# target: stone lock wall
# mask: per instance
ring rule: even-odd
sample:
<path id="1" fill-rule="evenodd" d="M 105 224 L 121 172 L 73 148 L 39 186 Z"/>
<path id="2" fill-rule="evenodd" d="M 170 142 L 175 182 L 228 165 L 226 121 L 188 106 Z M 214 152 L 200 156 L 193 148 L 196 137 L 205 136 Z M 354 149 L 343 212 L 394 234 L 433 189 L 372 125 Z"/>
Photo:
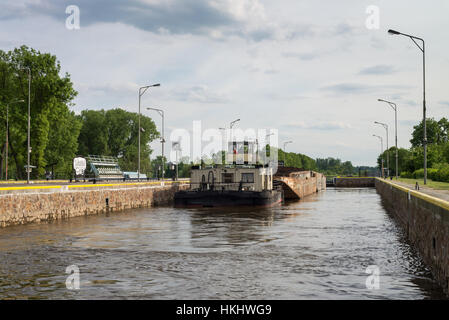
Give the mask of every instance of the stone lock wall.
<path id="1" fill-rule="evenodd" d="M 375 183 L 377 191 L 381 196 L 387 206 L 387 210 L 392 213 L 397 220 L 404 229 L 409 240 L 413 246 L 417 249 L 424 261 L 431 269 L 435 279 L 442 286 L 446 293 L 448 293 L 449 279 L 449 203 L 445 201 L 438 199 L 392 183 L 381 179 L 376 179 Z"/>
<path id="2" fill-rule="evenodd" d="M 111 187 L 99 187 L 77 188 L 70 189 L 64 188 L 53 190 L 44 190 L 38 189 L 31 192 L 14 192 L 0 195 L 0 227 L 4 227 L 13 225 L 62 219 L 79 216 L 119 211 L 127 209 L 156 206 L 171 203 L 174 197 L 174 193 L 179 190 L 188 188 L 188 185 L 176 185 L 158 186 L 141 186 Z"/>

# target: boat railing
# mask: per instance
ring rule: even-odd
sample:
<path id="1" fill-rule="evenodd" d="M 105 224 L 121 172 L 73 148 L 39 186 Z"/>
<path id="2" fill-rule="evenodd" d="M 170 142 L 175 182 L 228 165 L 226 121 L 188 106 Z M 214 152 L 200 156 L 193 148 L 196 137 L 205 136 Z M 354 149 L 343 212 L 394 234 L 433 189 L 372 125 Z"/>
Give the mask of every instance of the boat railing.
<path id="1" fill-rule="evenodd" d="M 211 191 L 255 191 L 255 186 L 254 182 L 246 182 L 240 181 L 242 182 L 225 183 L 221 183 L 213 182 L 215 183 L 201 182 L 197 183 L 193 182 L 190 183 L 191 186 L 191 190 L 204 191 L 208 190 Z"/>

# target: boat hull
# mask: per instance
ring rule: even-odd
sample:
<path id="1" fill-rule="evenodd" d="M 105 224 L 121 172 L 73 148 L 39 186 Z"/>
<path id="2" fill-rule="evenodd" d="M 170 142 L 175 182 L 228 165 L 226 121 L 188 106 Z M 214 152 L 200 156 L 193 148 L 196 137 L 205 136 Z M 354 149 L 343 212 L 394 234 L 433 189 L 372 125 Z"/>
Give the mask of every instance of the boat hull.
<path id="1" fill-rule="evenodd" d="M 264 207 L 269 207 L 281 204 L 283 199 L 282 191 L 274 190 L 268 191 L 268 190 L 259 192 L 255 191 L 233 191 L 228 190 L 224 191 L 180 191 L 175 193 L 174 202 L 175 207 L 220 207 L 241 206 Z"/>

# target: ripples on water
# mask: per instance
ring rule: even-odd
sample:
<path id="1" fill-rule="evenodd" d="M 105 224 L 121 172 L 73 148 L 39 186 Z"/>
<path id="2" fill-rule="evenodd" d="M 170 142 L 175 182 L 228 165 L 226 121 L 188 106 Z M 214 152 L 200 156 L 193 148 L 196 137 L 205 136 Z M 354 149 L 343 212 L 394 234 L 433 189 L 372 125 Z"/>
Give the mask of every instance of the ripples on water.
<path id="1" fill-rule="evenodd" d="M 0 298 L 77 299 L 360 299 L 413 299 L 444 298 L 442 291 L 432 280 L 429 272 L 406 242 L 400 229 L 383 208 L 380 197 L 374 189 L 329 189 L 302 201 L 289 203 L 281 207 L 263 210 L 233 208 L 229 209 L 178 209 L 167 207 L 133 210 L 113 214 L 77 218 L 53 223 L 11 227 L 0 230 Z M 66 290 L 65 283 L 67 275 L 65 271 L 68 265 L 77 265 L 80 269 L 81 289 L 77 291 Z M 365 283 L 367 276 L 365 270 L 368 265 L 377 265 L 380 269 L 380 290 L 367 290 Z"/>

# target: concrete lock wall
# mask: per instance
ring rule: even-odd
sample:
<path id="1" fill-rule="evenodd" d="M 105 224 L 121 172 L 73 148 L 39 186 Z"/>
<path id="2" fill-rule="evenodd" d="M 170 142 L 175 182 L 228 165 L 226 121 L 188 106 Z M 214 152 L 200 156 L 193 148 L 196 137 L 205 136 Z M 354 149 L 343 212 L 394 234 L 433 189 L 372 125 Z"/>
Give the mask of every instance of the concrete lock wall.
<path id="1" fill-rule="evenodd" d="M 411 243 L 418 251 L 426 264 L 430 267 L 437 282 L 442 286 L 446 293 L 448 293 L 449 279 L 449 202 L 400 186 L 394 184 L 388 181 L 376 179 L 375 184 L 377 190 L 387 207 L 388 211 L 392 213 L 397 219 L 406 232 L 407 237 Z"/>
<path id="2" fill-rule="evenodd" d="M 351 188 L 364 187 L 374 187 L 375 183 L 374 180 L 376 179 L 373 177 L 338 177 L 336 178 L 335 179 L 335 187 L 347 187 Z"/>
<path id="3" fill-rule="evenodd" d="M 49 221 L 79 216 L 119 211 L 126 209 L 146 207 L 171 203 L 174 197 L 174 193 L 179 190 L 188 188 L 188 184 L 167 184 L 163 186 L 129 184 L 121 186 L 79 186 L 79 185 L 52 187 L 45 189 L 36 186 L 32 189 L 14 190 L 9 190 L 0 194 L 0 227 L 37 222 Z"/>

